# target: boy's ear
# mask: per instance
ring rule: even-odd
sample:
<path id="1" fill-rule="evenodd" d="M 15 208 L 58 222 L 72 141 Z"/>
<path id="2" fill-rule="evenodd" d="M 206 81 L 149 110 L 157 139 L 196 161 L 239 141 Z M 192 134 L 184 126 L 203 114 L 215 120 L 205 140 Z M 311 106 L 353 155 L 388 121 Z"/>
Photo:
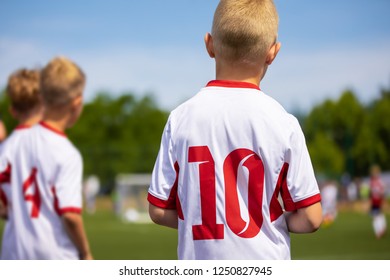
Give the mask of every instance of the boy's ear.
<path id="1" fill-rule="evenodd" d="M 75 108 L 80 107 L 78 106 L 82 105 L 83 101 L 83 96 L 81 95 L 79 95 L 75 97 L 72 101 L 72 107 Z"/>
<path id="2" fill-rule="evenodd" d="M 211 58 L 215 58 L 214 48 L 212 35 L 210 33 L 206 33 L 205 37 L 204 38 L 206 49 L 208 53 Z"/>
<path id="3" fill-rule="evenodd" d="M 281 43 L 279 42 L 278 42 L 271 47 L 267 55 L 266 60 L 266 64 L 270 66 L 276 57 L 281 47 Z"/>

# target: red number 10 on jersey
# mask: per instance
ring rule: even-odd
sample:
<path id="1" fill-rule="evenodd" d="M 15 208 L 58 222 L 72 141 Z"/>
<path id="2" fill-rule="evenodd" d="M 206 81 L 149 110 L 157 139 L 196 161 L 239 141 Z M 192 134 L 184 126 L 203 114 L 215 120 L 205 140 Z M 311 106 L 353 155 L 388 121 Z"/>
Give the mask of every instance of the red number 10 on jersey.
<path id="1" fill-rule="evenodd" d="M 238 236 L 244 238 L 253 238 L 259 233 L 263 222 L 263 215 L 262 210 L 264 186 L 264 166 L 262 160 L 256 153 L 248 149 L 236 149 L 227 156 L 224 161 L 223 168 L 225 191 L 225 207 L 226 223 L 230 230 Z M 212 154 L 207 146 L 197 146 L 189 148 L 188 163 L 199 163 L 200 200 L 202 224 L 192 226 L 193 240 L 216 239 L 224 239 L 224 224 L 218 224 L 216 214 L 216 206 L 215 164 Z M 238 172 L 241 161 L 243 166 L 247 168 L 248 172 L 248 199 L 247 204 L 249 220 L 247 223 L 242 217 L 240 208 L 237 184 Z M 286 175 L 288 166 L 286 163 L 282 169 L 271 201 L 270 210 L 270 216 L 272 221 L 281 215 L 283 211 L 277 199 L 280 189 L 281 184 L 285 183 Z"/>

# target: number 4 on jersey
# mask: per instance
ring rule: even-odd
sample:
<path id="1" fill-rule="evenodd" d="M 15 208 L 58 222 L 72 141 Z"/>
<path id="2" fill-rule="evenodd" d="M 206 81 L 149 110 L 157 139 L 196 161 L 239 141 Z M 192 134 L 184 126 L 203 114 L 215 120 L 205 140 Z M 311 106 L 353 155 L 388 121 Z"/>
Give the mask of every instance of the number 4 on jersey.
<path id="1" fill-rule="evenodd" d="M 31 217 L 34 218 L 38 218 L 40 210 L 41 201 L 38 184 L 36 179 L 37 169 L 33 167 L 31 174 L 23 184 L 23 192 L 25 201 L 30 202 L 31 202 L 32 206 L 31 207 Z"/>

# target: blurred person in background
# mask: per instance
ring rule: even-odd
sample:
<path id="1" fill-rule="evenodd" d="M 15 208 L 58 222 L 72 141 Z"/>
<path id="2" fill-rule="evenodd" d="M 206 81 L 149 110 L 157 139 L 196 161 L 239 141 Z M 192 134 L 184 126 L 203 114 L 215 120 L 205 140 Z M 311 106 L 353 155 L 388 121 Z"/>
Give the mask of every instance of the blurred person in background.
<path id="1" fill-rule="evenodd" d="M 323 226 L 326 227 L 330 226 L 335 220 L 337 216 L 338 212 L 337 205 L 338 189 L 337 185 L 334 181 L 328 180 L 323 183 L 323 184 L 321 188 L 322 206 L 323 212 Z"/>
<path id="2" fill-rule="evenodd" d="M 371 167 L 370 178 L 370 183 L 369 181 L 370 190 L 371 214 L 373 218 L 373 227 L 375 234 L 378 239 L 382 238 L 386 232 L 387 228 L 386 218 L 383 212 L 383 205 L 385 198 L 385 185 L 381 178 L 381 170 L 379 166 L 375 165 Z"/>
<path id="3" fill-rule="evenodd" d="M 89 214 L 94 214 L 96 210 L 96 198 L 99 192 L 100 188 L 100 182 L 99 178 L 95 175 L 89 175 L 84 182 L 84 192 L 86 204 L 86 209 Z"/>

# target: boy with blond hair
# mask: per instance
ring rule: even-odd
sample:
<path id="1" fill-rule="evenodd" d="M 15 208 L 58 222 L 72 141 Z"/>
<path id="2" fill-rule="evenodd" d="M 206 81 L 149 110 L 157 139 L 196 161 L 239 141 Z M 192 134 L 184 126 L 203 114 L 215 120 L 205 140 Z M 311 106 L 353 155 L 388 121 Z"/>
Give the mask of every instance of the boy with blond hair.
<path id="1" fill-rule="evenodd" d="M 10 105 L 9 110 L 11 114 L 18 122 L 18 124 L 8 139 L 2 145 L 1 150 L 2 150 L 9 145 L 5 143 L 12 142 L 15 146 L 27 129 L 31 127 L 40 121 L 42 117 L 43 111 L 39 90 L 40 76 L 39 70 L 32 70 L 23 68 L 16 71 L 9 76 L 6 93 L 10 101 Z M 7 207 L 9 203 L 10 195 L 10 185 L 6 183 L 0 185 L 0 217 L 6 219 L 7 217 Z M 10 226 L 7 224 L 5 228 L 5 232 L 9 231 Z"/>
<path id="2" fill-rule="evenodd" d="M 2 259 L 92 259 L 81 213 L 82 203 L 82 159 L 80 153 L 66 137 L 65 130 L 73 126 L 78 119 L 82 110 L 82 95 L 85 84 L 85 75 L 79 67 L 67 58 L 59 57 L 49 62 L 41 72 L 40 82 L 42 99 L 45 109 L 42 121 L 37 125 L 28 130 L 20 140 L 17 146 L 13 145 L 0 158 L 2 174 L 0 175 L 3 179 L 7 177 L 7 165 L 11 184 L 11 199 L 12 205 L 8 214 L 10 222 L 13 226 L 13 234 L 4 236 L 3 240 Z"/>
<path id="3" fill-rule="evenodd" d="M 161 146 L 154 169 L 148 196 L 150 217 L 155 223 L 178 229 L 178 259 L 291 259 L 289 232 L 302 233 L 314 232 L 319 228 L 322 218 L 319 189 L 315 177 L 303 134 L 296 118 L 289 114 L 274 100 L 259 90 L 260 82 L 279 51 L 281 45 L 277 41 L 278 15 L 272 0 L 221 0 L 215 12 L 212 33 L 205 36 L 206 49 L 210 57 L 216 60 L 216 80 L 211 81 L 200 92 L 171 112 L 163 133 Z"/>

